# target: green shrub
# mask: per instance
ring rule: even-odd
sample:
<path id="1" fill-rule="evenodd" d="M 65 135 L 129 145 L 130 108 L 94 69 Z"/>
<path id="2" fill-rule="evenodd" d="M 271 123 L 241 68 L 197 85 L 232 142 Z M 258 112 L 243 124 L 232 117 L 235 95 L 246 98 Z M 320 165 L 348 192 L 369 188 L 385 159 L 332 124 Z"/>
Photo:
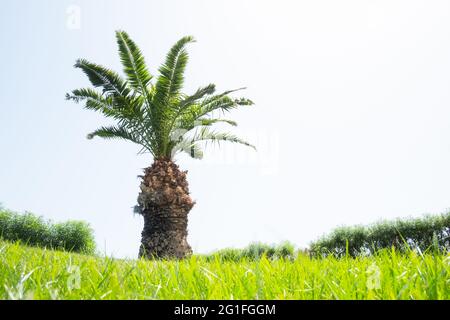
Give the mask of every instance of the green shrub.
<path id="1" fill-rule="evenodd" d="M 238 262 L 242 260 L 258 260 L 264 256 L 269 259 L 277 259 L 281 258 L 288 259 L 293 259 L 296 253 L 294 245 L 288 242 L 285 242 L 278 245 L 270 245 L 262 243 L 255 242 L 242 249 L 232 248 L 228 248 L 220 250 L 206 257 L 211 260 L 218 258 L 224 261 L 229 261 Z"/>
<path id="2" fill-rule="evenodd" d="M 10 211 L 4 209 L 0 209 L 0 238 L 9 241 L 19 241 L 25 244 L 32 246 L 44 247 L 59 250 L 70 251 L 91 254 L 95 252 L 95 243 L 92 229 L 86 222 L 78 221 L 68 221 L 63 223 L 53 224 L 47 221 L 42 218 L 31 213 L 20 214 Z"/>
<path id="3" fill-rule="evenodd" d="M 314 242 L 310 246 L 311 253 L 316 256 L 325 256 L 331 254 L 340 257 L 347 255 L 353 256 L 373 254 L 381 249 L 393 247 L 401 251 L 416 249 L 423 251 L 432 249 L 437 250 L 446 251 L 450 250 L 450 212 L 444 214 L 413 219 L 399 219 L 392 221 L 383 221 L 367 226 L 363 226 L 341 227 L 336 229 L 329 234 Z"/>
<path id="4" fill-rule="evenodd" d="M 216 258 L 218 258 L 223 261 L 232 261 L 237 262 L 241 260 L 242 258 L 242 249 L 230 248 L 225 248 L 208 255 L 205 257 L 209 260 L 213 260 Z"/>
<path id="5" fill-rule="evenodd" d="M 256 243 L 251 243 L 247 248 L 243 249 L 243 257 L 251 260 L 255 260 L 260 259 L 264 254 L 267 258 L 271 258 L 274 257 L 275 253 L 275 247 L 263 243 L 259 243 L 255 242 Z"/>
<path id="6" fill-rule="evenodd" d="M 286 241 L 280 244 L 276 247 L 276 255 L 277 257 L 290 258 L 294 258 L 295 254 L 296 254 L 295 250 L 295 246 L 291 243 Z"/>
<path id="7" fill-rule="evenodd" d="M 54 240 L 57 244 L 54 246 L 57 248 L 62 248 L 65 250 L 87 253 L 93 253 L 95 250 L 95 242 L 93 234 L 93 231 L 87 223 L 82 221 L 67 221 L 67 222 L 56 224 L 53 226 L 55 238 Z"/>

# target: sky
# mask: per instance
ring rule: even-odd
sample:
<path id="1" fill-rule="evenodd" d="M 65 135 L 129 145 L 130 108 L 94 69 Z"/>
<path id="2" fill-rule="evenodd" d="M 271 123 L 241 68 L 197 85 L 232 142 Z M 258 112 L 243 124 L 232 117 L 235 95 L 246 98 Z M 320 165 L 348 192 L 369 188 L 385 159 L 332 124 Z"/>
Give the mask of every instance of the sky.
<path id="1" fill-rule="evenodd" d="M 180 155 L 175 161 L 188 173 L 191 195 L 196 204 L 189 215 L 189 241 L 196 253 L 204 253 L 227 247 L 242 247 L 252 242 L 278 243 L 287 240 L 302 248 L 337 226 L 370 223 L 381 220 L 441 213 L 450 207 L 450 1 L 278 0 L 177 1 L 45 0 L 3 0 L 0 15 L 1 51 L 0 98 L 0 202 L 10 210 L 33 212 L 53 221 L 86 220 L 94 230 L 99 250 L 108 255 L 133 258 L 137 256 L 144 219 L 132 212 L 139 190 L 139 174 L 153 162 L 149 155 L 137 155 L 139 147 L 127 142 L 86 139 L 86 134 L 110 121 L 63 98 L 66 92 L 90 85 L 84 75 L 72 66 L 77 58 L 84 58 L 122 72 L 113 31 L 125 30 L 140 47 L 151 72 L 155 74 L 170 47 L 182 36 L 193 35 L 198 41 L 189 47 L 190 61 L 186 71 L 185 93 L 192 93 L 200 86 L 215 82 L 219 90 L 247 87 L 240 95 L 252 99 L 256 105 L 236 110 L 229 116 L 240 124 L 234 131 L 257 146 L 257 152 L 242 146 L 225 145 L 210 148 L 203 162 Z"/>

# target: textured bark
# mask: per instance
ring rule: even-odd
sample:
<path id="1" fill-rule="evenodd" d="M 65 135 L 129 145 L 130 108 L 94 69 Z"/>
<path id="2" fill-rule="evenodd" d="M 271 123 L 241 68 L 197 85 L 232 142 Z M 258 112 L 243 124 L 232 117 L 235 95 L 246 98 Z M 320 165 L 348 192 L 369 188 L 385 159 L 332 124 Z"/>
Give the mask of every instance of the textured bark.
<path id="1" fill-rule="evenodd" d="M 192 251 L 187 241 L 187 236 L 188 214 L 194 204 L 189 195 L 188 184 L 186 178 L 186 171 L 180 171 L 177 165 L 168 159 L 156 159 L 151 167 L 145 169 L 143 179 L 140 186 L 141 191 L 138 197 L 138 212 L 143 215 L 144 221 L 144 226 L 139 254 L 140 257 L 149 258 L 184 258 L 190 255 Z"/>

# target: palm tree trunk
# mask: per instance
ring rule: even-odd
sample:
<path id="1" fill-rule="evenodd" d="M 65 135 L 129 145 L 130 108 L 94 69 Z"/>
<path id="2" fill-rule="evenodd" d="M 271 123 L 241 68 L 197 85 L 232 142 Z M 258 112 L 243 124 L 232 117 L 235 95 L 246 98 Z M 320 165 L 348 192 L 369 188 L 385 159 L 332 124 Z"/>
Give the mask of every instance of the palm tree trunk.
<path id="1" fill-rule="evenodd" d="M 140 186 L 141 191 L 138 198 L 138 212 L 143 215 L 144 221 L 144 228 L 142 232 L 142 237 L 139 257 L 148 258 L 184 258 L 190 255 L 192 251 L 187 241 L 187 236 L 188 214 L 195 203 L 192 200 L 189 195 L 188 184 L 186 178 L 186 172 L 180 171 L 177 165 L 169 159 L 156 159 L 151 167 L 145 169 L 145 174 L 142 182 Z"/>

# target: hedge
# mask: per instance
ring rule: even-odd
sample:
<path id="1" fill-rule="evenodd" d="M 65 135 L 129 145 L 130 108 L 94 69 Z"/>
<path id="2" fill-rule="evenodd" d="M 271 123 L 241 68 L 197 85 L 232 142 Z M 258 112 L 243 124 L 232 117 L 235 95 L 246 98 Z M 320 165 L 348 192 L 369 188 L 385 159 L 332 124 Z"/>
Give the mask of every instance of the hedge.
<path id="1" fill-rule="evenodd" d="M 394 247 L 396 249 L 402 251 L 414 249 L 422 251 L 436 249 L 443 251 L 450 251 L 450 211 L 443 214 L 433 216 L 429 215 L 422 218 L 408 219 L 399 219 L 391 221 L 383 221 L 367 226 L 362 226 L 342 227 L 335 229 L 332 233 L 321 238 L 310 245 L 310 251 L 313 256 L 325 256 L 331 254 L 341 257 L 347 254 L 354 257 L 361 255 L 371 255 L 381 249 Z"/>
<path id="2" fill-rule="evenodd" d="M 251 260 L 257 260 L 264 256 L 269 259 L 278 259 L 282 258 L 286 259 L 290 259 L 294 258 L 296 253 L 295 250 L 294 245 L 288 242 L 284 242 L 280 244 L 276 245 L 270 245 L 258 242 L 255 242 L 242 249 L 232 248 L 228 248 L 217 251 L 207 256 L 207 258 L 212 260 L 218 258 L 224 261 L 232 261 L 236 262 L 240 261 L 244 259 Z"/>
<path id="3" fill-rule="evenodd" d="M 69 221 L 61 223 L 53 223 L 31 213 L 20 214 L 0 208 L 0 239 L 11 241 L 19 241 L 27 245 L 67 251 L 91 254 L 95 253 L 95 242 L 93 232 L 88 223 L 81 221 Z"/>

